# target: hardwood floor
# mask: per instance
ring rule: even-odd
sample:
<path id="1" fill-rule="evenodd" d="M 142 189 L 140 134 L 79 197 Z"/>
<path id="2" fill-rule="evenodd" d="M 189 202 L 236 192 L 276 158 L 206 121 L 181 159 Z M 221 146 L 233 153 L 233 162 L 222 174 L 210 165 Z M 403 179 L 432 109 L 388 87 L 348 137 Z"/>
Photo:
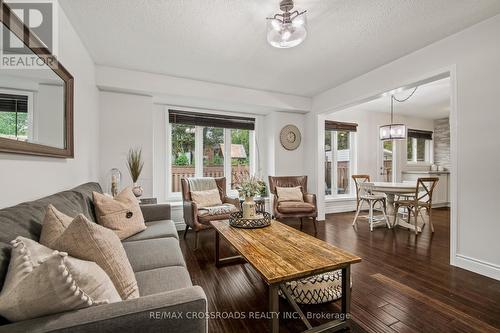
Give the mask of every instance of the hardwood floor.
<path id="1" fill-rule="evenodd" d="M 319 223 L 317 237 L 360 256 L 364 261 L 351 267 L 353 283 L 351 311 L 352 318 L 350 332 L 500 332 L 500 282 L 449 265 L 449 209 L 434 209 L 433 216 L 436 234 L 432 235 L 428 225 L 418 237 L 405 229 L 398 228 L 391 230 L 380 227 L 371 232 L 365 220 L 361 219 L 357 230 L 351 226 L 354 213 L 329 214 L 326 221 Z M 248 264 L 216 268 L 214 264 L 214 230 L 201 233 L 199 250 L 193 251 L 194 234 L 189 233 L 185 242 L 181 239 L 181 246 L 194 284 L 202 286 L 207 295 L 209 312 L 214 318 L 209 320 L 209 332 L 268 332 L 268 321 L 264 317 L 268 308 L 267 287 Z M 280 332 L 299 332 L 306 329 L 301 320 L 292 318 L 280 321 Z M 329 314 L 338 310 L 337 304 L 302 307 L 305 313 Z M 280 311 L 291 315 L 294 311 L 284 300 L 280 300 Z M 233 253 L 221 240 L 221 256 Z M 304 223 L 304 231 L 313 235 L 313 226 L 309 223 Z M 298 228 L 300 222 L 291 220 L 285 223 Z M 318 324 L 326 320 L 312 319 L 313 324 Z"/>

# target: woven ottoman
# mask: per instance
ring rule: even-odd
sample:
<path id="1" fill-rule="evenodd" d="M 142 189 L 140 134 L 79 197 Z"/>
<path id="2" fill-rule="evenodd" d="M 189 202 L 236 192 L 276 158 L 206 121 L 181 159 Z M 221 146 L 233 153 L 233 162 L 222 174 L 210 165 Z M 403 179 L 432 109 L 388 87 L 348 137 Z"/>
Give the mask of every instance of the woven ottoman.
<path id="1" fill-rule="evenodd" d="M 342 290 L 341 286 L 342 280 L 342 275 L 341 270 L 334 271 L 320 274 L 294 281 L 286 282 L 285 287 L 296 303 L 303 304 L 318 304 L 330 302 L 340 299 L 342 296 Z M 280 289 L 279 293 L 281 297 L 286 298 Z"/>

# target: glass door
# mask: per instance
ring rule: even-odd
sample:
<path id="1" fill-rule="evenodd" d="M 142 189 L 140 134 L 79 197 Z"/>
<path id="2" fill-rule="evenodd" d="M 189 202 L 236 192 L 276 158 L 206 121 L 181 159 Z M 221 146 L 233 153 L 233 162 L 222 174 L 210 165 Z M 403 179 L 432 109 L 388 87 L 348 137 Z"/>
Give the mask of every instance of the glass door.
<path id="1" fill-rule="evenodd" d="M 379 171 L 378 180 L 385 182 L 395 182 L 395 161 L 396 151 L 395 142 L 391 140 L 387 141 L 381 141 L 380 145 L 379 160 Z"/>

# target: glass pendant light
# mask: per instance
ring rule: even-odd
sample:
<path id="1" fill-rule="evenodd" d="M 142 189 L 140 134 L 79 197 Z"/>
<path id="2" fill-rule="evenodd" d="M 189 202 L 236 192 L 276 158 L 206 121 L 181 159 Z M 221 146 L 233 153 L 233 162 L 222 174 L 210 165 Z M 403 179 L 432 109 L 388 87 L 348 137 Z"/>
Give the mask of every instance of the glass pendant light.
<path id="1" fill-rule="evenodd" d="M 280 9 L 284 12 L 281 14 L 276 14 L 272 17 L 267 19 L 267 39 L 270 45 L 277 48 L 289 48 L 294 47 L 302 43 L 305 39 L 307 35 L 307 24 L 306 11 L 299 12 L 298 10 L 292 11 L 294 5 L 293 0 L 282 0 L 280 3 Z"/>

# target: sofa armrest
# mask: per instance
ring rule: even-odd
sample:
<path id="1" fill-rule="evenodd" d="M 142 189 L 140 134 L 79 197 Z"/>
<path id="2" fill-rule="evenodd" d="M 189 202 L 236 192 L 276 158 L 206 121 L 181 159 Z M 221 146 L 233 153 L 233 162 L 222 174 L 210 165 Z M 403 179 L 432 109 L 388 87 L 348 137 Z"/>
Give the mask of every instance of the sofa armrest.
<path id="1" fill-rule="evenodd" d="M 108 332 L 130 331 L 137 332 L 197 332 L 204 333 L 208 331 L 207 319 L 202 317 L 207 311 L 207 303 L 206 296 L 201 287 L 195 286 L 162 293 L 155 294 L 120 302 L 91 307 L 75 311 L 43 317 L 2 326 L 12 333 L 23 332 Z"/>
<path id="2" fill-rule="evenodd" d="M 145 205 L 140 205 L 145 221 L 147 222 L 163 220 L 167 220 L 171 219 L 171 209 L 170 204 L 149 204 Z"/>

